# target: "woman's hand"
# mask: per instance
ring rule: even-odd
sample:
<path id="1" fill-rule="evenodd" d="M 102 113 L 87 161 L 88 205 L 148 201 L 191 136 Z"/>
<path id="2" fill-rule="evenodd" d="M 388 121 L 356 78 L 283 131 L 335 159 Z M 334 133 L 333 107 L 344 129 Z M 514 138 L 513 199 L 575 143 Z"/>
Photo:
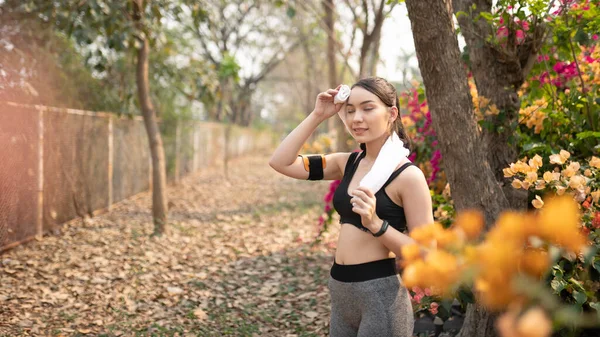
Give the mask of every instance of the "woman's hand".
<path id="1" fill-rule="evenodd" d="M 324 92 L 319 93 L 316 100 L 315 107 L 312 113 L 313 114 L 321 119 L 325 120 L 338 113 L 342 107 L 343 103 L 334 104 L 334 98 L 338 91 L 341 86 L 340 84 L 336 89 L 330 89 Z"/>
<path id="2" fill-rule="evenodd" d="M 381 221 L 378 217 L 375 211 L 376 198 L 372 191 L 368 187 L 359 187 L 352 192 L 353 197 L 350 201 L 353 207 L 352 211 L 360 215 L 362 224 L 373 233 L 379 231 L 381 225 Z"/>

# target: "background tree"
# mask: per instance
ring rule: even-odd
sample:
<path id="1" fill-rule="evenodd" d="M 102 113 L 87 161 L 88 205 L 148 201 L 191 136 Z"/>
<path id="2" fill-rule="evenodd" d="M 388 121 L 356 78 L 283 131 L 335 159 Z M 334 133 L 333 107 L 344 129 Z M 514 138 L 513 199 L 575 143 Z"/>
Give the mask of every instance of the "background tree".
<path id="1" fill-rule="evenodd" d="M 411 22 L 417 56 L 427 95 L 428 103 L 442 154 L 444 159 L 444 169 L 451 188 L 456 210 L 475 209 L 483 209 L 487 225 L 492 224 L 502 210 L 509 207 L 509 203 L 500 186 L 496 181 L 495 174 L 488 160 L 486 146 L 481 146 L 481 138 L 473 110 L 472 101 L 453 23 L 452 6 L 450 0 L 440 1 L 407 0 L 406 4 Z M 470 305 L 460 334 L 464 336 L 496 336 L 493 316 L 481 307 Z"/>
<path id="2" fill-rule="evenodd" d="M 99 0 L 81 2 L 77 1 L 43 1 L 39 0 L 23 1 L 8 0 L 3 4 L 17 20 L 35 18 L 50 27 L 73 37 L 80 46 L 87 47 L 89 62 L 93 64 L 94 69 L 102 73 L 105 69 L 106 59 L 135 52 L 137 96 L 148 136 L 152 161 L 153 180 L 152 178 L 153 200 L 152 210 L 154 222 L 154 235 L 160 235 L 165 232 L 167 220 L 167 203 L 165 191 L 166 183 L 165 158 L 162 140 L 157 123 L 157 114 L 151 99 L 149 77 L 149 57 L 152 44 L 164 37 L 160 29 L 163 18 L 180 14 L 179 4 L 169 1 L 158 1 L 146 2 L 142 0 L 133 0 L 121 2 L 107 2 Z"/>

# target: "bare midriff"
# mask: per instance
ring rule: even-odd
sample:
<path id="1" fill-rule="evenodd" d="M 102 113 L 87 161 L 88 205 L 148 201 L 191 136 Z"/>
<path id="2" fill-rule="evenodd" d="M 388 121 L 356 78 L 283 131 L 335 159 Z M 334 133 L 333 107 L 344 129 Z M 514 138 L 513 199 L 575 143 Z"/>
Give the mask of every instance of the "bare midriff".
<path id="1" fill-rule="evenodd" d="M 392 252 L 368 232 L 364 232 L 351 224 L 342 224 L 337 244 L 337 248 L 335 256 L 335 261 L 339 264 L 347 265 L 358 264 L 385 259 L 394 256 Z"/>

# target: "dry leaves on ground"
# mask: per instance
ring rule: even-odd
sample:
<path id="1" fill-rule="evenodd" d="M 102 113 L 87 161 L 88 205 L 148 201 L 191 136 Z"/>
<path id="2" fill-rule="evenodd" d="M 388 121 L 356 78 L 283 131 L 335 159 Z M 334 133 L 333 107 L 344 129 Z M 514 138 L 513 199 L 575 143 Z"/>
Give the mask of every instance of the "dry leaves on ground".
<path id="1" fill-rule="evenodd" d="M 0 336 L 322 336 L 327 334 L 329 314 L 329 299 L 326 285 L 333 252 L 332 243 L 333 233 L 320 244 L 311 246 L 327 183 L 298 181 L 280 176 L 268 167 L 265 155 L 235 159 L 230 165 L 229 179 L 225 179 L 222 169 L 212 168 L 184 179 L 180 184 L 170 186 L 168 192 L 170 202 L 169 235 L 152 238 L 151 197 L 148 193 L 122 203 L 110 212 L 91 219 L 74 221 L 61 227 L 59 233 L 16 248 L 0 256 Z"/>

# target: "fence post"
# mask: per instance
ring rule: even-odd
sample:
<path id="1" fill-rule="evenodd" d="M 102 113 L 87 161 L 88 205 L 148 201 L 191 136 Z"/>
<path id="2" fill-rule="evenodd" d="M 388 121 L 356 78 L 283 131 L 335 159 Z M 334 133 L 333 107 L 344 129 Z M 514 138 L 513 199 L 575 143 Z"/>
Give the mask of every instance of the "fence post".
<path id="1" fill-rule="evenodd" d="M 42 108 L 38 108 L 38 176 L 38 184 L 37 188 L 38 194 L 38 198 L 36 226 L 36 236 L 40 239 L 43 235 L 43 222 L 44 200 L 43 190 L 44 182 L 44 116 Z"/>
<path id="2" fill-rule="evenodd" d="M 113 127 L 113 117 L 111 114 L 108 118 L 108 180 L 108 204 L 107 208 L 109 212 L 112 208 L 113 200 L 113 176 L 114 172 L 113 163 L 114 146 Z"/>

